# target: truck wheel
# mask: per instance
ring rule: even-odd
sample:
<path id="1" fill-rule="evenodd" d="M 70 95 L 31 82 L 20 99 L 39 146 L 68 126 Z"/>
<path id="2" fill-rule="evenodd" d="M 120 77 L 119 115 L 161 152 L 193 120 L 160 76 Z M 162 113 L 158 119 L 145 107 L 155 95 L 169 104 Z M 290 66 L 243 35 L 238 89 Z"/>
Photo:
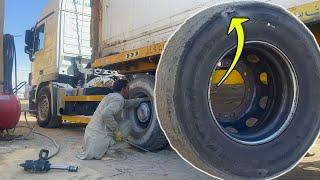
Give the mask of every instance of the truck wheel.
<path id="1" fill-rule="evenodd" d="M 39 92 L 37 96 L 37 121 L 40 127 L 49 128 L 55 128 L 60 127 L 62 123 L 61 119 L 57 118 L 53 118 L 51 110 L 51 95 L 49 87 L 42 87 Z"/>
<path id="2" fill-rule="evenodd" d="M 319 136 L 320 122 L 319 83 L 314 83 L 320 81 L 320 56 L 319 49 L 314 37 L 306 27 L 291 14 L 284 9 L 273 5 L 255 2 L 235 2 L 208 8 L 186 21 L 168 42 L 163 53 L 157 69 L 155 94 L 157 115 L 161 125 L 172 147 L 177 151 L 179 155 L 196 168 L 211 176 L 226 179 L 264 179 L 275 178 L 293 169 L 309 150 Z M 235 32 L 228 37 L 227 33 L 229 24 L 232 17 L 247 17 L 251 20 L 244 24 L 246 42 L 243 54 L 237 67 L 239 72 L 244 80 L 243 91 L 239 103 L 234 103 L 239 99 L 226 94 L 223 88 L 228 88 L 229 84 L 218 87 L 211 82 L 215 71 L 224 68 L 223 64 L 230 64 L 230 60 L 235 56 L 237 37 Z M 238 105 L 225 112 L 227 97 L 230 102 Z"/>
<path id="3" fill-rule="evenodd" d="M 168 143 L 160 127 L 157 119 L 155 113 L 153 98 L 154 84 L 154 77 L 146 75 L 139 75 L 129 84 L 130 92 L 130 98 L 137 98 L 148 97 L 153 100 L 148 103 L 142 103 L 139 107 L 130 109 L 125 112 L 125 118 L 129 118 L 131 123 L 131 130 L 129 140 L 133 143 L 151 151 L 159 150 L 165 147 Z"/>

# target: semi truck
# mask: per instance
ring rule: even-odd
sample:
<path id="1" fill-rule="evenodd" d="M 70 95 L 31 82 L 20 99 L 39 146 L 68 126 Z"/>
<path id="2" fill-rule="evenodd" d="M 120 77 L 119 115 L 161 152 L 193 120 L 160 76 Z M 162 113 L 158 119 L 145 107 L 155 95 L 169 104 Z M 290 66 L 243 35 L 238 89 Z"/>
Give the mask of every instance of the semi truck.
<path id="1" fill-rule="evenodd" d="M 152 151 L 160 150 L 169 144 L 184 160 L 197 169 L 210 176 L 222 179 L 270 179 L 278 177 L 294 168 L 305 155 L 317 139 L 320 127 L 319 80 L 320 68 L 319 37 L 320 2 L 312 0 L 271 0 L 249 1 L 226 1 L 222 3 L 216 0 L 138 0 L 61 0 L 49 1 L 35 26 L 26 32 L 26 51 L 32 62 L 32 71 L 29 82 L 32 88 L 29 94 L 30 109 L 34 110 L 38 123 L 41 127 L 54 128 L 59 127 L 63 122 L 88 123 L 96 108 L 105 95 L 112 92 L 112 79 L 125 78 L 130 82 L 130 98 L 149 97 L 150 102 L 141 103 L 137 108 L 125 110 L 122 117 L 131 121 L 131 131 L 128 139 L 131 143 Z M 218 83 L 232 65 L 238 50 L 241 30 L 245 40 L 239 61 L 226 80 L 220 87 Z M 231 25 L 236 18 L 244 18 L 248 21 Z M 111 83 L 96 83 L 103 80 Z"/>

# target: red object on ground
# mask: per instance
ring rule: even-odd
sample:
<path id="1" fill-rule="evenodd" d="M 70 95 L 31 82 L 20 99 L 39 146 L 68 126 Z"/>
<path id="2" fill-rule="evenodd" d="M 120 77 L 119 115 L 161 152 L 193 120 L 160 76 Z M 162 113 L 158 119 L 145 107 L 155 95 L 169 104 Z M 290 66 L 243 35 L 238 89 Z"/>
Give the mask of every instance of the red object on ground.
<path id="1" fill-rule="evenodd" d="M 21 113 L 21 107 L 20 102 L 16 96 L 11 94 L 9 95 L 0 95 L 0 130 L 9 129 L 10 129 L 14 128 L 17 124 L 19 120 Z"/>

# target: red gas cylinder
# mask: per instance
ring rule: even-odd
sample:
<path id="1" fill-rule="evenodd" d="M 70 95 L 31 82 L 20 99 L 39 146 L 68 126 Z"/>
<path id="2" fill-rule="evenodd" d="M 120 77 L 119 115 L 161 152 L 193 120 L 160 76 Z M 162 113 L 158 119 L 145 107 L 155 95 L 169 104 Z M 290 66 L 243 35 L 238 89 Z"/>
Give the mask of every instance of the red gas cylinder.
<path id="1" fill-rule="evenodd" d="M 16 96 L 14 95 L 0 95 L 0 130 L 9 129 L 10 129 L 14 128 L 17 124 L 19 120 L 21 112 L 21 107 L 20 102 Z"/>

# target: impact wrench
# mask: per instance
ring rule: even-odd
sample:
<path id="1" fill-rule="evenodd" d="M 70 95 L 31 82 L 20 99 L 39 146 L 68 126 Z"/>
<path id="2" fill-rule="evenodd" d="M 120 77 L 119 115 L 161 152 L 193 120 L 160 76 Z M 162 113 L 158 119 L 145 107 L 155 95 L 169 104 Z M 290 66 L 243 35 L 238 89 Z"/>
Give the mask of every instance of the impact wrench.
<path id="1" fill-rule="evenodd" d="M 39 154 L 39 159 L 37 160 L 26 160 L 25 163 L 19 164 L 18 165 L 24 168 L 25 171 L 32 173 L 45 173 L 52 169 L 62 170 L 66 170 L 70 172 L 77 172 L 78 170 L 78 166 L 74 166 L 56 165 L 52 165 L 48 160 L 49 151 L 44 149 L 42 149 Z"/>

